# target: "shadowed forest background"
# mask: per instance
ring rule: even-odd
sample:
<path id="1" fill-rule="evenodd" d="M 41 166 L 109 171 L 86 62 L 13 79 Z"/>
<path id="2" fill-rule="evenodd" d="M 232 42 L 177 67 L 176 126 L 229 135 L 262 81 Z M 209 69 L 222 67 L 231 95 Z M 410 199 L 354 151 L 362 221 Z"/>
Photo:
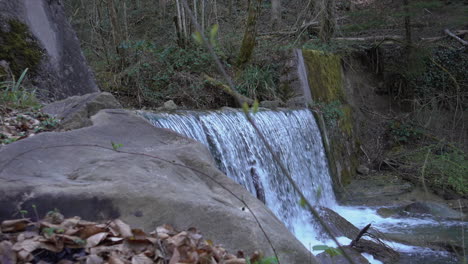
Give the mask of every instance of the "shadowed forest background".
<path id="1" fill-rule="evenodd" d="M 345 69 L 361 76 L 363 102 L 358 105 L 355 125 L 363 144 L 360 160 L 378 171 L 384 171 L 420 184 L 449 199 L 464 197 L 468 194 L 466 153 L 468 149 L 467 108 L 467 78 L 468 72 L 466 42 L 463 38 L 467 32 L 466 16 L 468 8 L 466 1 L 337 1 L 333 0 L 301 1 L 278 1 L 195 0 L 188 2 L 195 18 L 210 39 L 223 65 L 234 80 L 237 90 L 247 98 L 276 102 L 280 106 L 290 106 L 295 93 L 284 76 L 288 73 L 287 63 L 292 48 L 312 49 L 341 55 Z M 181 109 L 213 109 L 225 106 L 235 106 L 235 100 L 223 90 L 224 81 L 206 49 L 196 41 L 197 35 L 195 27 L 179 1 L 119 0 L 67 0 L 66 7 L 71 22 L 77 32 L 86 56 L 95 73 L 101 89 L 111 92 L 127 107 L 154 108 L 172 99 Z M 317 102 L 312 107 L 330 119 L 339 119 L 342 114 L 341 101 Z M 354 65 L 353 60 L 360 60 L 366 67 L 364 77 Z"/>

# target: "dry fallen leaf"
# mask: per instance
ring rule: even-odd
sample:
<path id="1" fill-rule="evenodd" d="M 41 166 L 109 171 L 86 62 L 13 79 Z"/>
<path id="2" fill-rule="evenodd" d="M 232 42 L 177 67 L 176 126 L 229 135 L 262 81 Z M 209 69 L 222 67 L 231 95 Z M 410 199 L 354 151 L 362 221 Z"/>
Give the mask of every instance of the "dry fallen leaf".
<path id="1" fill-rule="evenodd" d="M 5 264 L 14 264 L 17 262 L 16 253 L 13 251 L 12 246 L 13 246 L 11 242 L 7 241 L 4 241 L 0 242 L 0 263 Z"/>
<path id="2" fill-rule="evenodd" d="M 11 232 L 17 232 L 25 230 L 26 227 L 31 223 L 30 219 L 17 219 L 15 220 L 6 220 L 2 222 L 0 226 L 2 231 L 2 232 L 6 233 Z"/>
<path id="3" fill-rule="evenodd" d="M 133 264 L 153 264 L 153 261 L 145 255 L 143 254 L 140 254 L 133 256 L 131 262 Z"/>
<path id="4" fill-rule="evenodd" d="M 115 226 L 116 231 L 118 231 L 121 236 L 125 238 L 129 238 L 133 236 L 130 226 L 119 219 L 115 219 L 117 220 L 112 221 L 111 226 L 113 227 Z"/>
<path id="5" fill-rule="evenodd" d="M 86 243 L 86 247 L 89 248 L 97 246 L 100 243 L 108 236 L 108 233 L 106 232 L 103 232 L 96 234 L 88 238 L 87 237 Z"/>
<path id="6" fill-rule="evenodd" d="M 90 255 L 88 256 L 87 256 L 86 260 L 86 264 L 100 264 L 104 263 L 104 260 L 100 257 L 96 255 Z"/>

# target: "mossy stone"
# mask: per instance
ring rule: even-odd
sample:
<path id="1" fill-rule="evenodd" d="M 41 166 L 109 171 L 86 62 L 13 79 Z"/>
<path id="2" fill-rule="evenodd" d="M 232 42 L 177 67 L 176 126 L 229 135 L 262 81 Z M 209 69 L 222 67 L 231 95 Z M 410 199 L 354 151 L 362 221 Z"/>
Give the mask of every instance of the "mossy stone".
<path id="1" fill-rule="evenodd" d="M 307 67 L 308 80 L 312 96 L 315 102 L 319 102 L 327 104 L 339 102 L 339 109 L 342 114 L 336 121 L 337 125 L 329 125 L 324 122 L 320 126 L 323 135 L 324 131 L 328 132 L 329 144 L 326 148 L 334 183 L 343 186 L 349 184 L 354 175 L 359 162 L 355 151 L 356 148 L 353 130 L 353 123 L 352 110 L 351 106 L 347 103 L 343 86 L 341 58 L 337 55 L 315 50 L 311 50 L 303 49 L 304 61 Z M 323 126 L 326 126 L 325 131 Z"/>
<path id="2" fill-rule="evenodd" d="M 9 27 L 9 31 L 4 32 L 0 27 L 0 60 L 6 60 L 10 65 L 10 69 L 15 76 L 20 76 L 24 69 L 28 68 L 34 72 L 37 68 L 43 55 L 43 51 L 37 44 L 29 31 L 28 26 L 17 20 L 8 20 Z"/>
<path id="3" fill-rule="evenodd" d="M 303 56 L 307 67 L 309 84 L 313 98 L 317 101 L 328 103 L 335 101 L 344 101 L 344 94 L 342 88 L 341 61 L 340 56 L 332 54 L 328 54 L 321 51 L 313 50 L 303 50 Z"/>

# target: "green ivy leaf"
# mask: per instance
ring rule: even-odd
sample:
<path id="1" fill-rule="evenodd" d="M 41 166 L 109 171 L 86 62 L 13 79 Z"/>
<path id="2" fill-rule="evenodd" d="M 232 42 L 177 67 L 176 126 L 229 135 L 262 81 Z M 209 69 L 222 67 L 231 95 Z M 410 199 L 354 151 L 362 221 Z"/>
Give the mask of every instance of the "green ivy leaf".
<path id="1" fill-rule="evenodd" d="M 325 250 L 329 249 L 329 246 L 325 245 L 315 245 L 317 246 L 313 246 L 312 250 L 316 251 L 317 250 Z"/>

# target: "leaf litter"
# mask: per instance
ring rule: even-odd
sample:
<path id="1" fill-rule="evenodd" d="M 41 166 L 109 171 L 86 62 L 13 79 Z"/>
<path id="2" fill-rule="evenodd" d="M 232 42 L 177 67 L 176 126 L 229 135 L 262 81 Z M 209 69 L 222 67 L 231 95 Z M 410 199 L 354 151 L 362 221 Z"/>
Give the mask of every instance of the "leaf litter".
<path id="1" fill-rule="evenodd" d="M 196 228 L 190 228 L 185 231 L 176 231 L 171 225 L 164 225 L 157 227 L 152 233 L 147 233 L 140 229 L 133 229 L 120 219 L 111 220 L 104 223 L 86 221 L 76 217 L 65 219 L 59 212 L 53 212 L 56 216 L 49 215 L 41 221 L 34 222 L 27 218 L 2 221 L 0 225 L 0 264 L 21 264 L 32 263 L 45 264 L 49 263 L 68 264 L 78 263 L 83 264 L 218 264 L 238 264 L 253 263 L 261 253 L 255 252 L 251 258 L 246 259 L 243 252 L 239 251 L 235 256 L 219 245 L 214 245 L 211 240 L 205 240 Z"/>

